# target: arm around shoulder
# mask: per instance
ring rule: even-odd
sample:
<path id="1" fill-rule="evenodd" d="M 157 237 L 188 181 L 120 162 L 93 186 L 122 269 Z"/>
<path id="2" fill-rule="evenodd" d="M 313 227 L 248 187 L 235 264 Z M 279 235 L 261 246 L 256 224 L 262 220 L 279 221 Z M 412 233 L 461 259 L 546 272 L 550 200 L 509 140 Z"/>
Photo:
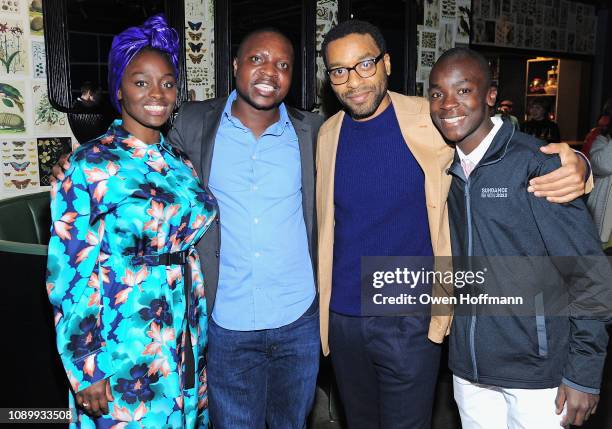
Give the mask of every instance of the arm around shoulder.
<path id="1" fill-rule="evenodd" d="M 177 149 L 185 153 L 183 134 L 184 128 L 184 111 L 187 104 L 188 103 L 184 103 L 178 110 L 172 123 L 172 126 L 167 136 L 167 139 L 170 144 Z"/>

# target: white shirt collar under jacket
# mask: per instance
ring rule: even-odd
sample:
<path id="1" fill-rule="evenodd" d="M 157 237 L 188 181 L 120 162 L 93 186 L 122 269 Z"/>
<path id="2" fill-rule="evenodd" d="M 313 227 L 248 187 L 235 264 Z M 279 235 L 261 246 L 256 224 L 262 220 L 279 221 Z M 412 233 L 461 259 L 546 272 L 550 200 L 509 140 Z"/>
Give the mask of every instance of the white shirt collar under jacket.
<path id="1" fill-rule="evenodd" d="M 491 121 L 492 121 L 494 125 L 492 129 L 482 141 L 471 153 L 467 155 L 463 153 L 459 146 L 456 147 L 460 160 L 463 161 L 467 159 L 472 162 L 475 167 L 481 160 L 490 146 L 495 136 L 501 127 L 503 123 L 502 119 L 498 117 L 491 117 Z"/>

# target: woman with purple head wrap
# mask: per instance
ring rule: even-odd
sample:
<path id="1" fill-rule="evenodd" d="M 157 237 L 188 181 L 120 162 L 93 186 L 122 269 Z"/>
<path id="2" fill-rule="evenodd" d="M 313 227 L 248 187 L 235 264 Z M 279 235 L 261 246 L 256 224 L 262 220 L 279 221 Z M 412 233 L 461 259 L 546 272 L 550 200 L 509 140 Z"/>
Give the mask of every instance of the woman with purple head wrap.
<path id="1" fill-rule="evenodd" d="M 154 50 L 165 56 L 173 68 L 175 76 L 178 76 L 178 56 L 179 42 L 177 32 L 168 26 L 163 15 L 157 15 L 148 19 L 142 26 L 129 28 L 115 37 L 113 40 L 109 56 L 108 66 L 109 70 L 108 77 L 109 91 L 111 102 L 117 111 L 121 113 L 121 106 L 117 96 L 125 70 L 128 65 L 137 54 L 144 50 Z"/>
<path id="2" fill-rule="evenodd" d="M 177 428 L 208 427 L 205 353 L 207 314 L 202 271 L 195 246 L 217 215 L 215 199 L 201 186 L 189 161 L 166 142 L 160 130 L 175 109 L 178 66 L 178 36 L 160 14 L 147 20 L 142 26 L 129 28 L 114 38 L 109 58 L 109 89 L 112 103 L 121 115 L 104 135 L 83 145 L 71 155 L 69 167 L 52 191 L 52 228 L 49 246 L 47 290 L 54 310 L 58 349 L 71 386 L 70 405 L 75 412 L 73 427 L 123 427 L 133 422 L 145 428 Z"/>

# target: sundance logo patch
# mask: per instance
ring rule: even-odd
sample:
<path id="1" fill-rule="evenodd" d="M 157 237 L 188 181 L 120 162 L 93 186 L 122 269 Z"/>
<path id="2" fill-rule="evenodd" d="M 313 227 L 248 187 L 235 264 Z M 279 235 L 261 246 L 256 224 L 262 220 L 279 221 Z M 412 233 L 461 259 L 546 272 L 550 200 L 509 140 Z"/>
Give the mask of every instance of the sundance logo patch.
<path id="1" fill-rule="evenodd" d="M 507 198 L 508 196 L 508 188 L 506 187 L 483 187 L 485 188 L 481 188 L 481 198 Z"/>

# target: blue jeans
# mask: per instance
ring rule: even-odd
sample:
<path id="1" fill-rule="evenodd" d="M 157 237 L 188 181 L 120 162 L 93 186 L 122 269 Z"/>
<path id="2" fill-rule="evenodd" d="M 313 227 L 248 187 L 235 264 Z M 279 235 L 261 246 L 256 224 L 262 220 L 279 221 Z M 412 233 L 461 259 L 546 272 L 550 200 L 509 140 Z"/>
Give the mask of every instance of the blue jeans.
<path id="1" fill-rule="evenodd" d="M 214 429 L 264 429 L 267 423 L 269 429 L 305 429 L 307 417 L 313 405 L 320 354 L 318 297 L 309 308 L 296 322 L 279 328 L 254 331 L 237 331 L 220 328 L 211 318 L 208 330 L 208 366 L 209 412 Z"/>

